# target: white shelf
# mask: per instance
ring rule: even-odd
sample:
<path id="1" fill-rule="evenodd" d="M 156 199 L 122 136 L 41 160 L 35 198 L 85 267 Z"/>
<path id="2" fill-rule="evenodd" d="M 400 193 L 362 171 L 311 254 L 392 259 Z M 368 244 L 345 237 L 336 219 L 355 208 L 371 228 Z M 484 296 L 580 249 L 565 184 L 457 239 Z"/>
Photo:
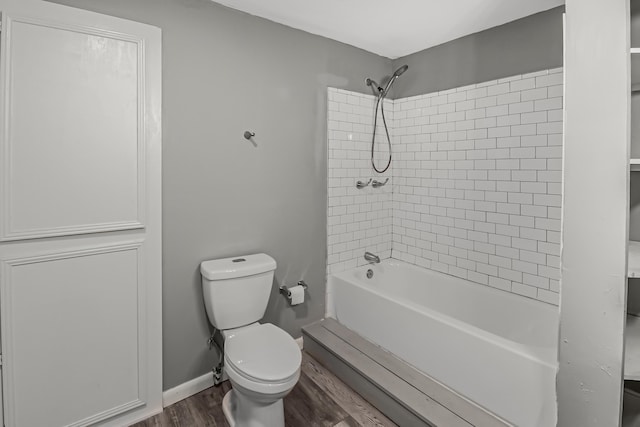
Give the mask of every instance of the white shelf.
<path id="1" fill-rule="evenodd" d="M 640 317 L 632 316 L 628 315 L 627 318 L 625 338 L 625 369 L 624 376 L 625 380 L 640 380 Z"/>
<path id="2" fill-rule="evenodd" d="M 631 158 L 630 160 L 630 164 L 633 165 L 640 165 L 640 158 Z"/>
<path id="3" fill-rule="evenodd" d="M 631 54 L 640 54 L 640 48 L 631 48 L 630 51 Z"/>
<path id="4" fill-rule="evenodd" d="M 628 250 L 628 278 L 640 278 L 640 242 L 634 241 L 629 241 Z"/>

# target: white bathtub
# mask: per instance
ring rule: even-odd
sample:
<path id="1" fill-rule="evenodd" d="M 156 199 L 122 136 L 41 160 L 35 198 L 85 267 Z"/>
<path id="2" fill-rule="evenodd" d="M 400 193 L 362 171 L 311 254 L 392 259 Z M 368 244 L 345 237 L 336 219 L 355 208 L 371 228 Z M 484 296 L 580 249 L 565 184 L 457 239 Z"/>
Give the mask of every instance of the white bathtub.
<path id="1" fill-rule="evenodd" d="M 557 368 L 558 311 L 556 307 L 536 301 L 394 260 L 387 260 L 375 266 L 367 266 L 330 276 L 328 287 L 328 315 L 363 336 L 390 351 L 400 358 L 480 405 L 516 425 L 523 427 L 543 427 L 556 425 L 556 406 L 555 379 Z M 365 273 L 370 267 L 375 275 L 369 280 Z"/>

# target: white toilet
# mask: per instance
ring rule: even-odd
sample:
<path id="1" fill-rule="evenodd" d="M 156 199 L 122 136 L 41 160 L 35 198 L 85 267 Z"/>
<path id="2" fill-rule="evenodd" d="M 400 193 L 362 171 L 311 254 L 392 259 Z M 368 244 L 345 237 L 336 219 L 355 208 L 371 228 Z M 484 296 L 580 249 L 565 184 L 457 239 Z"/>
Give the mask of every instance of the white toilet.
<path id="1" fill-rule="evenodd" d="M 231 382 L 232 388 L 223 398 L 223 411 L 227 420 L 232 427 L 284 427 L 283 399 L 292 389 L 300 377 L 301 355 L 299 347 L 290 335 L 274 325 L 257 323 L 264 315 L 271 291 L 276 263 L 274 259 L 264 253 L 246 256 L 206 261 L 201 263 L 202 284 L 207 314 L 212 325 L 221 331 L 224 337 L 224 368 Z"/>

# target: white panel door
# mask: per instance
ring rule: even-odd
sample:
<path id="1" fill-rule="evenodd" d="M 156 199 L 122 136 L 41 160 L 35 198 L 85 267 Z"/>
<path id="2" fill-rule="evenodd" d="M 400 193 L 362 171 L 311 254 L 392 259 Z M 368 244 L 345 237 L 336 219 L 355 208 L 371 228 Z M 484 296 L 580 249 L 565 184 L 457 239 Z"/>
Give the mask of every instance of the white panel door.
<path id="1" fill-rule="evenodd" d="M 49 426 L 126 425 L 161 411 L 161 225 L 160 30 L 150 26 L 36 0 L 0 0 L 2 19 L 0 54 L 0 300 L 4 421 L 6 426 L 25 427 Z"/>

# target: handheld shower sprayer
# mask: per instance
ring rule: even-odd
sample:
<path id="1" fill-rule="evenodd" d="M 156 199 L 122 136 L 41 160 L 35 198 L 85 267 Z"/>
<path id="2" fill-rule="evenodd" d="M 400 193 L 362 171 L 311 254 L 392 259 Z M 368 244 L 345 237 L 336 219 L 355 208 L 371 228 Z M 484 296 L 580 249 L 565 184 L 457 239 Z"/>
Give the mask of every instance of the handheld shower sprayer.
<path id="1" fill-rule="evenodd" d="M 388 92 L 393 84 L 398 78 L 401 75 L 408 69 L 408 65 L 403 65 L 403 66 L 397 69 L 393 74 L 387 83 L 387 84 L 383 91 L 385 96 Z"/>
<path id="2" fill-rule="evenodd" d="M 408 65 L 403 65 L 395 71 L 389 79 L 385 87 L 384 88 L 381 86 L 371 78 L 366 78 L 365 81 L 366 85 L 372 87 L 376 90 L 379 97 L 385 97 L 395 81 L 401 75 L 408 69 Z"/>
<path id="3" fill-rule="evenodd" d="M 391 142 L 384 112 L 384 99 L 388 93 L 395 81 L 408 69 L 408 65 L 405 64 L 394 71 L 394 72 L 388 81 L 385 88 L 383 88 L 370 78 L 366 78 L 365 81 L 366 85 L 374 88 L 377 92 L 377 100 L 374 114 L 373 133 L 371 147 L 371 163 L 374 170 L 378 173 L 384 173 L 390 166 L 392 157 Z M 380 107 L 381 112 L 388 144 L 388 149 L 389 153 L 387 165 L 382 169 L 380 170 L 376 167 L 374 159 L 375 145 L 375 140 L 377 123 L 378 109 Z"/>

